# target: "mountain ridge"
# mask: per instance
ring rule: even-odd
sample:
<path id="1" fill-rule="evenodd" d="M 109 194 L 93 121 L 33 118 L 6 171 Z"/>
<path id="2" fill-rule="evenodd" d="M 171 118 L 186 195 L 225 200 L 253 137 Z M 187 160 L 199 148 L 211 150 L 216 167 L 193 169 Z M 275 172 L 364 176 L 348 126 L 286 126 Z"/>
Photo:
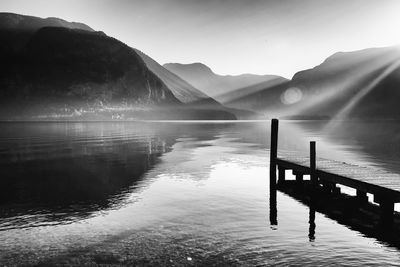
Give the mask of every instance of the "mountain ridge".
<path id="1" fill-rule="evenodd" d="M 70 22 L 59 18 L 53 17 L 42 18 L 33 16 L 19 14 L 8 12 L 0 12 L 0 24 L 3 29 L 32 30 L 37 30 L 43 27 L 59 27 L 75 29 L 80 29 L 88 31 L 95 31 L 90 27 L 84 23 L 76 22 Z"/>
<path id="2" fill-rule="evenodd" d="M 209 67 L 202 63 L 195 63 L 188 64 L 174 63 L 167 63 L 163 65 L 165 68 L 174 73 L 191 84 L 195 87 L 223 104 L 223 99 L 219 96 L 225 95 L 233 91 L 270 80 L 278 78 L 280 76 L 272 75 L 258 75 L 252 74 L 230 75 L 219 75 L 214 73 Z"/>
<path id="3" fill-rule="evenodd" d="M 0 16 L 0 41 L 0 58 L 4 64 L 0 68 L 1 99 L 2 119 L 13 117 L 24 118 L 37 117 L 44 118 L 48 115 L 53 118 L 101 119 L 122 118 L 124 113 L 133 118 L 137 118 L 136 114 L 140 114 L 144 118 L 194 119 L 199 117 L 203 119 L 224 118 L 232 119 L 235 117 L 227 112 L 199 112 L 179 101 L 159 77 L 149 70 L 143 60 L 134 49 L 114 38 L 108 36 L 102 32 L 96 32 L 84 24 L 70 23 L 60 19 L 43 19 L 35 17 L 3 13 Z M 28 28 L 25 21 L 35 21 Z M 41 27 L 50 23 L 50 27 Z M 63 27 L 55 27 L 61 23 Z"/>
<path id="4" fill-rule="evenodd" d="M 174 94 L 178 99 L 184 103 L 189 103 L 210 98 L 210 97 L 199 90 L 192 85 L 175 74 L 169 71 L 143 52 L 137 49 L 134 50 L 139 54 L 149 68 L 151 70 L 166 83 L 168 87 L 172 90 Z"/>
<path id="5" fill-rule="evenodd" d="M 396 46 L 392 47 L 370 48 L 355 51 L 345 52 L 338 52 L 325 59 L 322 63 L 311 69 L 301 71 L 295 74 L 290 84 L 291 87 L 299 88 L 303 94 L 303 99 L 287 109 L 286 113 L 290 116 L 298 115 L 305 116 L 310 116 L 317 113 L 323 116 L 340 119 L 347 118 L 364 118 L 368 117 L 387 118 L 400 118 L 400 113 L 396 107 L 392 100 L 400 97 L 399 91 L 394 88 L 400 84 L 398 79 L 400 71 L 399 67 L 395 65 L 396 61 L 400 60 L 400 49 Z"/>

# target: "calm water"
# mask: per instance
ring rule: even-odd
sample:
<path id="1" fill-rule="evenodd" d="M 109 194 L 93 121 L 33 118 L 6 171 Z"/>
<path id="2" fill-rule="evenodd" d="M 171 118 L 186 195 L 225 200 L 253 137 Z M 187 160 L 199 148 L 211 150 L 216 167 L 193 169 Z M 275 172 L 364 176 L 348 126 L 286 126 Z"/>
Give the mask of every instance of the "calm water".
<path id="1" fill-rule="evenodd" d="M 162 122 L 144 123 L 2 123 L 0 129 L 0 265 L 106 264 L 193 265 L 203 264 L 236 265 L 302 265 L 306 264 L 341 265 L 394 265 L 400 262 L 400 250 L 379 242 L 317 213 L 316 220 L 315 239 L 309 239 L 309 208 L 279 191 L 277 198 L 278 225 L 270 225 L 268 181 L 269 143 L 269 122 L 205 123 L 184 123 Z M 308 140 L 317 140 L 317 152 L 319 156 L 380 168 L 400 173 L 400 126 L 398 122 L 349 122 L 327 127 L 324 122 L 281 122 L 279 150 L 295 150 L 307 153 Z"/>

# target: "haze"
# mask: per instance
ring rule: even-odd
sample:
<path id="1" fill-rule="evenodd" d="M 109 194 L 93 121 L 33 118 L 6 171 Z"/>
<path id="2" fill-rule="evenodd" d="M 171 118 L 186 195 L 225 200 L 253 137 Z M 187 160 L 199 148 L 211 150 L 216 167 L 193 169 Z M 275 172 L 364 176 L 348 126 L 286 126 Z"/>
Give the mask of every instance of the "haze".
<path id="1" fill-rule="evenodd" d="M 43 17 L 57 17 L 72 21 L 82 22 L 148 54 L 160 63 L 177 62 L 183 63 L 200 62 L 207 64 L 218 74 L 238 74 L 242 73 L 275 74 L 290 78 L 295 72 L 312 67 L 322 62 L 326 57 L 338 51 L 348 51 L 374 47 L 394 45 L 400 43 L 400 35 L 396 32 L 400 25 L 400 1 L 392 0 L 379 1 L 373 0 L 337 0 L 333 1 L 315 0 L 264 0 L 213 0 L 118 0 L 0 0 L 0 11 Z"/>

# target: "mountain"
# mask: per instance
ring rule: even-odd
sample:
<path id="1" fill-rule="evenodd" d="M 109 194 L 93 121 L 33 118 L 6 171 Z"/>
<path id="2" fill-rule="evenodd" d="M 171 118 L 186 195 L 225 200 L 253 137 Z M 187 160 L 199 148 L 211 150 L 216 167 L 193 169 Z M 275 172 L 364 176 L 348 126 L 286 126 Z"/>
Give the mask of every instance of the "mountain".
<path id="1" fill-rule="evenodd" d="M 48 18 L 42 18 L 17 14 L 12 13 L 0 12 L 0 26 L 2 30 L 7 29 L 7 30 L 28 31 L 35 31 L 41 28 L 46 27 L 60 27 L 74 29 L 79 29 L 89 31 L 94 31 L 93 29 L 86 25 L 82 23 L 73 22 L 69 22 L 61 19 L 52 17 Z"/>
<path id="2" fill-rule="evenodd" d="M 173 93 L 181 102 L 186 103 L 191 103 L 208 99 L 213 100 L 209 96 L 204 93 L 200 91 L 190 84 L 162 66 L 154 60 L 144 53 L 136 49 L 136 51 L 146 64 L 149 69 L 154 73 L 170 88 Z M 213 102 L 217 103 L 215 100 Z"/>
<path id="3" fill-rule="evenodd" d="M 280 77 L 272 75 L 264 75 L 244 74 L 235 76 L 227 75 L 225 76 L 216 74 L 207 66 L 201 63 L 186 64 L 172 63 L 168 63 L 163 65 L 165 68 L 174 73 L 191 84 L 198 89 L 222 103 L 224 103 L 228 94 L 244 88 L 248 88 L 254 85 L 277 79 L 284 79 Z"/>
<path id="4" fill-rule="evenodd" d="M 56 18 L 42 18 L 11 13 L 0 12 L 0 49 L 3 55 L 9 53 L 14 54 L 24 49 L 24 47 L 30 39 L 35 33 L 35 32 L 44 27 L 59 27 L 71 29 L 78 29 L 90 32 L 94 32 L 94 30 L 88 26 L 82 23 L 70 22 Z"/>
<path id="5" fill-rule="evenodd" d="M 352 118 L 400 118 L 400 110 L 397 103 L 400 98 L 400 47 L 386 47 L 384 48 L 374 48 L 351 52 L 340 52 L 329 57 L 321 64 L 312 69 L 302 71 L 295 74 L 288 89 L 295 91 L 300 95 L 297 100 L 290 103 L 280 110 L 280 114 L 292 117 L 310 117 L 317 116 L 341 119 Z"/>
<path id="6" fill-rule="evenodd" d="M 148 70 L 139 56 L 129 47 L 120 42 L 101 33 L 66 28 L 44 27 L 35 32 L 21 49 L 11 53 L 0 52 L 0 57 L 3 63 L 0 68 L 0 84 L 1 88 L 0 95 L 2 107 L 13 106 L 17 103 L 25 107 L 41 108 L 52 110 L 60 106 L 68 105 L 67 110 L 72 111 L 81 106 L 90 106 L 88 110 L 93 110 L 94 106 L 103 107 L 108 105 L 129 106 L 136 104 L 181 104 L 158 77 Z M 89 111 L 84 113 L 94 113 Z"/>
<path id="7" fill-rule="evenodd" d="M 244 109 L 238 109 L 227 107 L 206 94 L 202 92 L 181 78 L 164 67 L 148 56 L 144 53 L 136 49 L 137 54 L 142 57 L 148 68 L 160 78 L 170 89 L 174 95 L 176 97 L 182 102 L 198 110 L 221 111 L 232 113 L 239 119 L 252 119 L 261 118 L 264 116 L 251 111 Z"/>
<path id="8" fill-rule="evenodd" d="M 108 36 L 102 32 L 96 32 L 86 25 L 78 23 L 70 23 L 59 19 L 51 18 L 44 19 L 7 13 L 0 13 L 0 59 L 2 63 L 0 67 L 0 119 L 27 119 L 33 118 L 46 119 L 109 119 L 113 118 L 136 119 L 194 119 L 198 118 L 205 119 L 233 119 L 233 115 L 226 112 L 200 112 L 181 102 L 161 79 L 150 70 L 142 59 L 133 49 L 121 42 Z"/>
<path id="9" fill-rule="evenodd" d="M 271 117 L 270 111 L 276 109 L 282 108 L 284 105 L 282 102 L 282 96 L 289 86 L 290 82 L 289 80 L 280 77 L 246 87 L 221 96 L 222 101 L 226 106 L 230 107 L 234 107 L 240 109 L 245 109 L 254 111 L 265 115 L 265 116 Z"/>
<path id="10" fill-rule="evenodd" d="M 228 76 L 222 76 L 214 74 L 211 69 L 201 63 L 187 64 L 168 64 L 164 66 L 198 88 L 209 93 L 213 90 L 216 99 L 227 106 L 242 109 L 246 109 L 262 113 L 269 117 L 300 118 L 326 118 L 345 119 L 359 118 L 400 119 L 400 110 L 397 103 L 400 98 L 400 47 L 385 47 L 383 48 L 373 48 L 350 52 L 339 52 L 329 57 L 319 65 L 311 69 L 301 71 L 295 74 L 291 81 L 275 76 L 261 76 L 256 79 L 266 79 L 260 82 L 254 82 L 246 86 L 249 81 L 254 81 L 254 75 Z"/>

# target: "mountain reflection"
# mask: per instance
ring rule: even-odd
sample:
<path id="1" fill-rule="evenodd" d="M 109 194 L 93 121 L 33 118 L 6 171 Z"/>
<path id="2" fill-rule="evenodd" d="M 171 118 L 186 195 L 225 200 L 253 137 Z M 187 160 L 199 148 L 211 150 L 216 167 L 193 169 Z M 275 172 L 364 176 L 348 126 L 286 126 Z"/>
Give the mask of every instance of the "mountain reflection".
<path id="1" fill-rule="evenodd" d="M 0 230 L 52 223 L 65 223 L 72 220 L 83 219 L 95 212 L 101 210 L 116 208 L 126 202 L 130 193 L 141 188 L 140 184 L 144 173 L 150 169 L 158 162 L 161 155 L 171 150 L 171 146 L 175 143 L 175 139 L 166 135 L 155 135 L 154 131 L 149 128 L 144 127 L 139 130 L 135 129 L 118 129 L 118 125 L 93 124 L 84 126 L 77 124 L 17 125 L 8 125 L 2 135 L 1 151 L 0 184 Z M 17 134 L 5 138 L 6 132 L 11 130 Z M 114 135 L 119 132 L 119 136 Z"/>
<path id="2" fill-rule="evenodd" d="M 257 124 L 248 127 L 243 135 L 238 133 L 238 126 L 234 123 L 166 123 L 160 122 L 148 123 L 111 122 L 107 123 L 0 123 L 0 231 L 16 228 L 69 223 L 94 216 L 96 212 L 119 208 L 132 200 L 132 195 L 137 196 L 151 181 L 144 175 L 159 162 L 162 155 L 172 150 L 174 145 L 179 142 L 187 149 L 191 142 L 185 142 L 188 138 L 196 140 L 194 147 L 206 146 L 208 141 L 219 139 L 223 134 L 234 133 L 239 138 L 253 135 L 252 141 L 256 142 L 265 139 L 265 135 L 254 137 L 254 131 L 264 127 Z M 182 151 L 179 155 L 183 157 L 189 156 Z"/>
<path id="3" fill-rule="evenodd" d="M 177 152 L 173 156 L 177 162 L 186 162 L 185 169 L 178 169 L 173 166 L 167 167 L 172 174 L 182 172 L 194 175 L 184 176 L 191 179 L 209 179 L 203 174 L 196 178 L 196 173 L 216 167 L 206 160 L 214 157 L 216 162 L 223 149 L 233 150 L 240 142 L 240 150 L 231 153 L 253 154 L 255 146 L 266 151 L 269 147 L 269 122 L 259 122 L 193 123 L 187 122 L 121 123 L 0 123 L 0 231 L 6 229 L 65 223 L 87 218 L 105 210 L 116 209 L 131 201 L 151 182 L 151 177 L 144 178 L 148 171 L 159 163 L 163 154 L 172 150 Z M 308 153 L 308 140 L 317 140 L 318 146 L 317 156 L 337 160 L 376 166 L 400 172 L 396 164 L 400 159 L 398 144 L 400 126 L 394 122 L 343 122 L 337 127 L 326 128 L 326 122 L 318 121 L 282 121 L 279 134 L 279 152 L 292 151 Z M 198 149 L 204 146 L 215 146 L 213 140 L 219 140 L 218 148 L 204 150 Z M 275 227 L 277 223 L 275 212 L 271 218 L 271 225 Z"/>

